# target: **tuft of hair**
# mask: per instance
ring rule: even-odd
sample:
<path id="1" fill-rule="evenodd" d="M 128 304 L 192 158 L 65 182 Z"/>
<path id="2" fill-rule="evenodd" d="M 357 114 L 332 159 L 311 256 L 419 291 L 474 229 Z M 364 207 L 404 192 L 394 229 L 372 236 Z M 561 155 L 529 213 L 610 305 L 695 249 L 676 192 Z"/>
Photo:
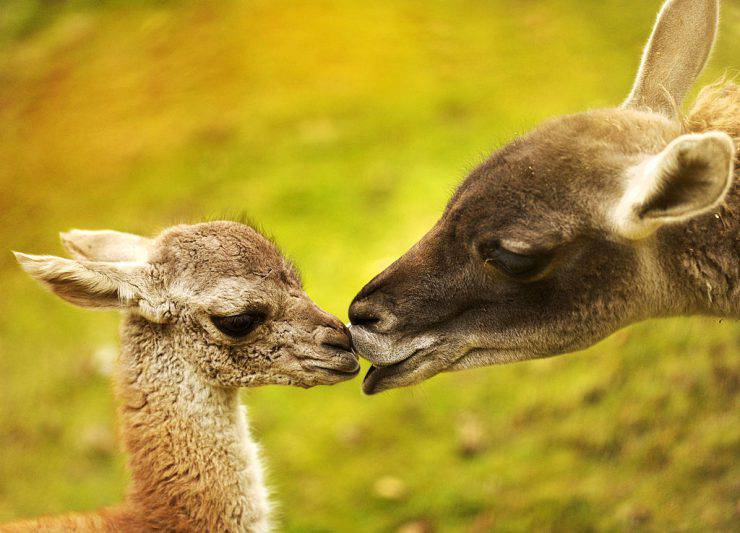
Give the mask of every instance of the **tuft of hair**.
<path id="1" fill-rule="evenodd" d="M 733 139 L 740 157 L 740 87 L 733 80 L 724 76 L 718 81 L 703 88 L 698 95 L 691 109 L 683 118 L 683 126 L 687 133 L 701 133 L 714 130 L 718 130 L 727 133 Z"/>
<path id="2" fill-rule="evenodd" d="M 258 233 L 273 245 L 283 258 L 286 264 L 301 285 L 303 284 L 302 273 L 293 259 L 280 245 L 272 233 L 266 230 L 264 226 L 253 218 L 245 211 L 230 211 L 217 214 L 210 214 L 207 216 L 195 217 L 183 223 L 188 224 L 196 224 L 206 222 L 215 222 L 224 221 L 238 223 L 249 227 Z"/>
<path id="3" fill-rule="evenodd" d="M 239 223 L 253 228 L 261 233 L 259 225 L 246 211 L 240 210 L 230 210 L 222 212 L 203 214 L 194 214 L 184 219 L 180 220 L 180 223 L 191 225 L 207 222 L 214 222 L 225 221 Z"/>
<path id="4" fill-rule="evenodd" d="M 232 222 L 248 226 L 270 242 L 283 254 L 283 251 L 272 234 L 265 229 L 264 226 L 251 217 L 246 211 L 235 211 L 222 212 L 217 214 L 211 213 L 207 215 L 196 215 L 173 222 L 170 226 L 165 226 L 162 230 L 177 224 L 193 225 L 202 223 L 215 222 Z"/>

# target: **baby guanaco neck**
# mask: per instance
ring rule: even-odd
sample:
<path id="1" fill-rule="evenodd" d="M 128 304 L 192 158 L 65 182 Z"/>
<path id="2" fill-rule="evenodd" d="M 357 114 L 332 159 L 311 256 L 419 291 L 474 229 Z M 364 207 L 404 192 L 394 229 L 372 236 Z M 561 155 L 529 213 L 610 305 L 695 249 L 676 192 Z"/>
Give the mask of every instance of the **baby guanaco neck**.
<path id="1" fill-rule="evenodd" d="M 133 481 L 126 501 L 130 512 L 144 520 L 143 526 L 170 530 L 233 531 L 264 531 L 268 529 L 269 506 L 256 444 L 250 439 L 245 410 L 239 403 L 237 389 L 218 387 L 208 382 L 187 359 L 184 354 L 178 354 L 161 333 L 164 327 L 133 316 L 127 318 L 122 327 L 122 346 L 117 369 L 117 389 L 122 434 Z"/>

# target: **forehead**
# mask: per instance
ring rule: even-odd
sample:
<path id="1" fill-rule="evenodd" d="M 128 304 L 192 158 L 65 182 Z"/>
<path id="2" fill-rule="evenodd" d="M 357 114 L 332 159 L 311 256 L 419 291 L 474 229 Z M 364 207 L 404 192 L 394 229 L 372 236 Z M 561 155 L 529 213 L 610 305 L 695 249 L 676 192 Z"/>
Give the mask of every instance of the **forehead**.
<path id="1" fill-rule="evenodd" d="M 189 283 L 212 285 L 218 280 L 226 278 L 241 279 L 253 277 L 275 280 L 290 285 L 299 285 L 298 276 L 292 264 L 285 258 L 274 244 L 251 227 L 235 222 L 220 221 L 191 225 L 177 226 L 166 231 L 157 238 L 151 262 L 158 264 L 169 273 L 172 278 L 188 278 Z"/>
<path id="2" fill-rule="evenodd" d="M 467 177 L 448 204 L 444 217 L 474 227 L 476 232 L 514 226 L 528 227 L 535 233 L 567 229 L 597 214 L 609 199 L 619 195 L 626 170 L 648 154 L 657 153 L 674 137 L 681 133 L 675 124 L 650 114 L 619 110 L 603 110 L 558 118 L 545 123 L 532 132 L 514 141 L 495 153 Z"/>

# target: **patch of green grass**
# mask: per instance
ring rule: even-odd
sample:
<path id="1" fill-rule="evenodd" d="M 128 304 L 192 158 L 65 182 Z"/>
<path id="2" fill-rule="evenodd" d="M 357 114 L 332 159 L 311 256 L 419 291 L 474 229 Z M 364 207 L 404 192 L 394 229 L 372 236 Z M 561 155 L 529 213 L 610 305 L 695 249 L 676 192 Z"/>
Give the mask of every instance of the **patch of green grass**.
<path id="1" fill-rule="evenodd" d="M 0 18 L 0 241 L 5 249 L 60 253 L 56 232 L 70 228 L 112 228 L 149 234 L 172 223 L 245 211 L 272 234 L 303 269 L 308 291 L 320 305 L 346 319 L 347 304 L 364 282 L 405 250 L 433 224 L 454 186 L 486 153 L 550 115 L 618 103 L 626 94 L 659 2 L 558 0 L 315 2 L 280 1 L 235 3 L 131 2 L 8 3 Z M 441 376 L 419 386 L 370 398 L 361 395 L 358 381 L 311 391 L 273 387 L 245 392 L 256 435 L 264 445 L 282 527 L 288 531 L 387 531 L 416 520 L 444 531 L 634 529 L 731 529 L 736 522 L 740 425 L 737 421 L 740 327 L 737 323 L 697 318 L 647 322 L 622 331 L 586 352 L 565 357 Z M 124 461 L 115 444 L 115 406 L 107 383 L 94 366 L 96 351 L 115 349 L 117 316 L 75 310 L 38 289 L 4 252 L 0 264 L 0 520 L 93 508 L 119 501 L 127 482 Z M 738 9 L 726 2 L 722 36 L 705 81 L 715 78 L 736 60 Z"/>

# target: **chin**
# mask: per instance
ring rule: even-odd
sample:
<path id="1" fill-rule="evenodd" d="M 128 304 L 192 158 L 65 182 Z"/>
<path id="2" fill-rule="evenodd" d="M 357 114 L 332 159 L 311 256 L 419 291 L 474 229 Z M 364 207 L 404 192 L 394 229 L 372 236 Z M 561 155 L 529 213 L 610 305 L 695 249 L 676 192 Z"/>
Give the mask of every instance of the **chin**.
<path id="1" fill-rule="evenodd" d="M 372 395 L 390 389 L 415 385 L 451 368 L 450 354 L 433 352 L 420 352 L 394 364 L 386 365 L 372 365 L 364 377 L 362 387 L 365 394 Z"/>
<path id="2" fill-rule="evenodd" d="M 358 364 L 357 368 L 350 371 L 343 371 L 331 369 L 322 369 L 320 372 L 304 378 L 297 384 L 304 388 L 310 388 L 316 386 L 328 386 L 351 380 L 359 374 L 360 368 Z"/>

